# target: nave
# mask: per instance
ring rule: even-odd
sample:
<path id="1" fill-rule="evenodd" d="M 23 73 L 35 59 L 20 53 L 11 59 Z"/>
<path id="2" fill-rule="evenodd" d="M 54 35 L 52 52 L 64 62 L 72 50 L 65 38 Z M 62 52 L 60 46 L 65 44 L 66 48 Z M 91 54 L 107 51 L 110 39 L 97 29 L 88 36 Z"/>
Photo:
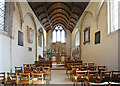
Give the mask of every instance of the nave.
<path id="1" fill-rule="evenodd" d="M 12 84 L 19 85 L 51 85 L 82 85 L 87 86 L 91 85 L 96 86 L 112 86 L 120 85 L 120 45 L 119 47 L 120 41 L 120 27 L 119 23 L 120 19 L 120 6 L 119 0 L 89 0 L 73 2 L 69 2 L 69 0 L 61 0 L 61 2 L 57 1 L 50 0 L 46 0 L 46 2 L 41 2 L 41 0 L 35 1 L 37 0 L 0 0 L 0 85 L 14 85 Z"/>

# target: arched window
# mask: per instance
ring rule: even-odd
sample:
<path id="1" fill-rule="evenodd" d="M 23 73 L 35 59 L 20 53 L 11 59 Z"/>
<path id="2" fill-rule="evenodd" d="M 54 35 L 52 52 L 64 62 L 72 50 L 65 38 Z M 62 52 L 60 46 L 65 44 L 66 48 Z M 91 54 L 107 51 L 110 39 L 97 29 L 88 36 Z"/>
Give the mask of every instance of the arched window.
<path id="1" fill-rule="evenodd" d="M 5 10 L 5 0 L 0 0 L 0 29 L 4 30 L 4 22 Z"/>
<path id="2" fill-rule="evenodd" d="M 66 42 L 65 39 L 65 32 L 62 26 L 58 25 L 59 26 L 56 26 L 52 33 L 52 41 L 53 43 L 58 42 L 65 43 Z"/>
<path id="3" fill-rule="evenodd" d="M 119 11 L 120 5 L 119 4 L 119 0 L 108 0 L 107 3 L 107 9 L 108 13 L 107 11 L 108 19 L 107 17 L 108 21 L 108 34 L 110 34 L 110 33 L 115 31 L 119 29 L 120 29 L 119 20 L 120 14 L 119 16 Z"/>

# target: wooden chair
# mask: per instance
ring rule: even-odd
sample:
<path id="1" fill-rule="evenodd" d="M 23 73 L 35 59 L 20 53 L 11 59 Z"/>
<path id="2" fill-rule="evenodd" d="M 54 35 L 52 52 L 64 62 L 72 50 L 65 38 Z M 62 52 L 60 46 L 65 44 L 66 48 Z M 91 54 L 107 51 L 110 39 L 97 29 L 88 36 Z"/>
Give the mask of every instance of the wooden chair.
<path id="1" fill-rule="evenodd" d="M 83 71 L 88 70 L 88 66 L 80 66 L 80 70 Z"/>
<path id="2" fill-rule="evenodd" d="M 32 73 L 32 84 L 46 84 L 46 82 L 47 81 L 43 80 L 43 73 Z"/>
<path id="3" fill-rule="evenodd" d="M 84 66 L 87 66 L 87 63 L 83 63 L 80 65 Z"/>
<path id="4" fill-rule="evenodd" d="M 112 71 L 111 74 L 112 72 L 111 78 L 111 82 L 115 82 L 120 83 L 120 71 Z"/>
<path id="5" fill-rule="evenodd" d="M 75 63 L 72 65 L 77 66 L 79 66 L 83 64 L 81 63 Z"/>
<path id="6" fill-rule="evenodd" d="M 98 78 L 98 71 L 88 71 L 88 79 L 87 82 L 89 86 L 89 82 L 97 82 Z"/>
<path id="7" fill-rule="evenodd" d="M 31 71 L 33 71 L 33 67 L 37 67 L 36 66 L 35 64 L 29 64 L 29 67 L 31 67 Z"/>
<path id="8" fill-rule="evenodd" d="M 19 74 L 20 79 L 19 84 L 23 85 L 21 84 L 30 84 L 30 73 L 19 73 Z"/>
<path id="9" fill-rule="evenodd" d="M 40 73 L 41 71 L 41 67 L 33 67 L 33 73 Z"/>
<path id="10" fill-rule="evenodd" d="M 111 71 L 101 71 L 100 78 L 100 83 L 105 82 L 110 82 L 111 76 Z"/>
<path id="11" fill-rule="evenodd" d="M 50 67 L 52 65 L 48 64 L 44 64 L 44 67 Z"/>
<path id="12" fill-rule="evenodd" d="M 7 73 L 7 84 L 16 84 L 17 85 L 18 84 L 18 80 L 17 73 Z"/>
<path id="13" fill-rule="evenodd" d="M 31 67 L 24 67 L 24 73 L 30 73 L 30 77 L 31 75 Z"/>
<path id="14" fill-rule="evenodd" d="M 73 83 L 74 81 L 74 86 L 76 82 L 76 86 L 77 86 L 77 83 L 80 82 L 83 84 L 84 81 L 84 86 L 85 86 L 86 77 L 87 73 L 87 71 L 76 71 L 76 77 L 72 80 L 74 80 Z"/>
<path id="15" fill-rule="evenodd" d="M 6 84 L 5 76 L 5 72 L 1 72 L 0 75 L 0 84 Z"/>
<path id="16" fill-rule="evenodd" d="M 70 73 L 70 72 L 72 69 L 73 64 L 69 63 L 67 63 L 66 67 L 66 71 L 67 77 Z"/>
<path id="17" fill-rule="evenodd" d="M 30 64 L 23 64 L 23 67 L 30 67 Z"/>
<path id="18" fill-rule="evenodd" d="M 17 73 L 18 74 L 23 72 L 22 67 L 15 67 L 15 73 Z"/>
<path id="19" fill-rule="evenodd" d="M 90 66 L 88 66 L 88 70 L 95 71 L 96 71 L 97 67 L 98 66 L 92 65 Z"/>
<path id="20" fill-rule="evenodd" d="M 72 68 L 71 73 L 70 71 L 71 75 L 70 73 L 70 78 L 72 78 L 72 82 L 75 75 L 76 75 L 76 71 L 78 71 L 80 67 L 78 66 L 71 66 Z"/>
<path id="21" fill-rule="evenodd" d="M 110 77 L 111 73 L 110 71 L 101 71 L 100 78 L 97 78 L 99 79 L 95 81 L 97 82 L 90 82 L 90 86 L 109 86 Z"/>
<path id="22" fill-rule="evenodd" d="M 88 66 L 92 66 L 96 64 L 94 63 L 87 63 Z"/>
<path id="23" fill-rule="evenodd" d="M 42 67 L 42 71 L 44 74 L 44 79 L 48 81 L 48 85 L 49 84 L 49 80 L 51 80 L 51 72 L 50 67 Z"/>
<path id="24" fill-rule="evenodd" d="M 98 66 L 98 71 L 100 75 L 101 71 L 106 71 L 107 69 L 107 67 L 105 66 Z"/>
<path id="25" fill-rule="evenodd" d="M 100 83 L 96 83 L 90 82 L 90 86 L 112 86 L 108 84 L 110 83 L 106 82 Z"/>
<path id="26" fill-rule="evenodd" d="M 36 64 L 29 64 L 30 67 L 36 67 Z"/>

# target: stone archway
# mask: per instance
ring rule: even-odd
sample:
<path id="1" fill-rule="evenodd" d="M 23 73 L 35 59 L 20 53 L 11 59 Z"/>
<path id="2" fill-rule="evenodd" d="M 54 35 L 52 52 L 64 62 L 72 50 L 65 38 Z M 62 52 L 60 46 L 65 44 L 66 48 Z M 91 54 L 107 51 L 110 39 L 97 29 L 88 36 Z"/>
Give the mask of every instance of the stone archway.
<path id="1" fill-rule="evenodd" d="M 34 31 L 35 39 L 35 60 L 37 60 L 37 28 L 36 23 L 34 17 L 31 13 L 26 13 L 23 18 L 25 19 L 26 16 L 29 16 L 32 20 L 34 25 L 34 29 L 35 33 Z"/>
<path id="2" fill-rule="evenodd" d="M 45 40 L 44 33 L 42 28 L 39 28 L 38 31 L 38 37 L 39 35 L 38 40 L 38 42 L 39 46 L 43 48 L 42 51 L 43 49 L 43 58 L 45 55 Z M 39 38 L 39 37 L 40 37 L 41 38 Z M 43 45 L 43 46 L 42 47 L 42 45 Z"/>

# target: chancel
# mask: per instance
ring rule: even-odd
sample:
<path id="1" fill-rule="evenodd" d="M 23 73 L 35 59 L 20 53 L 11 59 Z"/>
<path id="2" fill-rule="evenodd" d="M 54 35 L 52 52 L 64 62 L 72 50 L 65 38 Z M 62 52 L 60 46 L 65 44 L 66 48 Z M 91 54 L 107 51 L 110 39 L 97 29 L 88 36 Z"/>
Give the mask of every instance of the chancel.
<path id="1" fill-rule="evenodd" d="M 120 11 L 120 7 L 119 0 L 86 0 L 88 1 L 78 0 L 71 1 L 67 0 L 56 1 L 50 0 L 43 1 L 35 0 L 0 0 L 0 85 L 59 85 L 57 84 L 64 85 L 69 85 L 100 86 L 113 86 L 120 85 L 120 52 L 119 54 L 120 45 L 119 47 L 120 40 L 119 36 L 120 30 L 119 31 L 120 25 L 119 26 L 120 17 L 119 13 Z"/>

